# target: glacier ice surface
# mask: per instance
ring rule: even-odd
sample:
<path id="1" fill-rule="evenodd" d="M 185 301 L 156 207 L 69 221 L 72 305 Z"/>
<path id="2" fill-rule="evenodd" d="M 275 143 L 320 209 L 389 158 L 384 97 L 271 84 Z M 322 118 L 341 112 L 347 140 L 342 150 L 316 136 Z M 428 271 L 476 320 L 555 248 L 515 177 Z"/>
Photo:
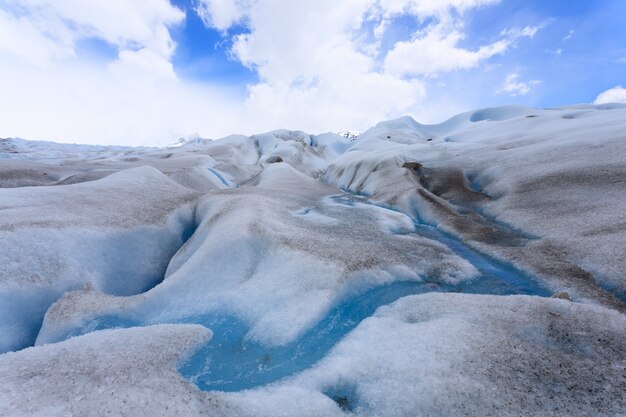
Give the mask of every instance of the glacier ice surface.
<path id="1" fill-rule="evenodd" d="M 97 147 L 2 139 L 0 147 L 0 351 L 19 351 L 0 354 L 0 415 L 102 415 L 107 413 L 165 415 L 418 415 L 625 415 L 624 388 L 624 252 L 626 245 L 624 202 L 626 107 L 615 105 L 542 109 L 509 106 L 466 112 L 438 125 L 421 125 L 409 117 L 381 123 L 355 138 L 281 130 L 248 137 L 235 135 L 214 142 L 198 139 L 172 149 Z M 549 293 L 566 290 L 575 302 L 548 298 Z"/>

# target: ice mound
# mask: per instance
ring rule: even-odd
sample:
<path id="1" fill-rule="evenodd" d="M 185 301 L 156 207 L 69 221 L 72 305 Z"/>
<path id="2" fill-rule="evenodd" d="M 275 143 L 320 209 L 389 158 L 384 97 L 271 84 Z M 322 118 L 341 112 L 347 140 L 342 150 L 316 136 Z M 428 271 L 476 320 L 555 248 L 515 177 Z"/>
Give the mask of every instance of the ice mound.
<path id="1" fill-rule="evenodd" d="M 203 413 L 220 413 L 220 402 L 198 394 L 197 390 L 185 381 L 176 370 L 176 363 L 196 346 L 211 337 L 210 331 L 198 325 L 163 325 L 159 326 L 97 332 L 59 344 L 27 349 L 16 353 L 8 353 L 0 356 L 0 415 L 11 416 L 60 416 L 64 415 L 101 416 L 106 414 L 163 416 L 182 415 L 199 415 Z"/>
<path id="2" fill-rule="evenodd" d="M 490 121 L 502 121 L 516 117 L 532 115 L 534 111 L 532 108 L 521 106 L 501 106 L 503 107 L 487 108 L 472 112 L 469 116 L 469 121 L 473 122 Z"/>
<path id="3" fill-rule="evenodd" d="M 194 226 L 194 202 L 199 195 L 171 181 L 156 169 L 146 167 L 123 171 L 98 181 L 58 187 L 0 189 L 0 198 L 4 206 L 0 227 L 0 351 L 15 350 L 32 344 L 48 307 L 65 292 L 89 284 L 106 293 L 117 295 L 128 295 L 140 293 L 152 287 L 162 280 L 170 258 L 182 244 Z"/>
<path id="4" fill-rule="evenodd" d="M 425 294 L 403 298 L 390 306 L 380 308 L 374 316 L 364 321 L 323 360 L 309 371 L 267 389 L 238 394 L 234 397 L 251 408 L 257 400 L 267 407 L 261 415 L 276 413 L 298 413 L 295 406 L 282 410 L 283 404 L 297 404 L 309 395 L 319 398 L 317 407 L 309 411 L 309 415 L 322 414 L 332 399 L 339 410 L 347 405 L 359 415 L 376 416 L 438 415 L 445 416 L 484 415 L 512 416 L 549 414 L 556 416 L 616 416 L 626 410 L 622 375 L 626 366 L 624 362 L 626 321 L 624 315 L 611 310 L 559 300 L 520 296 L 504 297 L 451 294 Z M 325 402 L 319 394 L 327 395 Z"/>

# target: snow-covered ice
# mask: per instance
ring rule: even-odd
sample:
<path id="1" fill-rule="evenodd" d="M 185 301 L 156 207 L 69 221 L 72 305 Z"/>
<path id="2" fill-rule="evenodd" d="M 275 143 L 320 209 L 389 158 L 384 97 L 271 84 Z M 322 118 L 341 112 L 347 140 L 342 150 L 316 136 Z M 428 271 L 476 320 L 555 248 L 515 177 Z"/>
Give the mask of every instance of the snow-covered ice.
<path id="1" fill-rule="evenodd" d="M 626 320 L 624 316 L 626 232 L 626 106 L 607 104 L 542 110 L 515 106 L 484 109 L 458 115 L 439 125 L 421 125 L 409 117 L 380 123 L 364 133 L 311 135 L 298 131 L 279 130 L 249 137 L 237 135 L 214 141 L 197 138 L 178 146 L 159 149 L 68 145 L 12 139 L 0 139 L 0 353 L 0 394 L 0 415 L 136 415 L 317 416 L 355 414 L 378 416 L 455 415 L 615 416 L 625 414 Z M 547 297 L 557 291 L 573 301 Z"/>

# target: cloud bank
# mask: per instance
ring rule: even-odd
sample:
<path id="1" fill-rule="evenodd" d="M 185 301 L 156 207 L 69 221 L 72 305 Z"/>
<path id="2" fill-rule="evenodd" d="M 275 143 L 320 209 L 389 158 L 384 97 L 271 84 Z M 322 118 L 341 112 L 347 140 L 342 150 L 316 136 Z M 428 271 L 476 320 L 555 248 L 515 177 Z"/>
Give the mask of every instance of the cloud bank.
<path id="1" fill-rule="evenodd" d="M 324 129 L 341 126 L 362 129 L 375 121 L 410 113 L 450 114 L 450 110 L 436 109 L 427 100 L 429 81 L 449 72 L 474 68 L 493 57 L 504 53 L 523 37 L 532 38 L 541 27 L 511 28 L 501 33 L 498 39 L 472 49 L 460 46 L 464 38 L 463 15 L 469 10 L 498 3 L 494 0 L 451 0 L 429 1 L 403 0 L 358 0 L 339 2 L 328 0 L 309 2 L 287 2 L 279 0 L 200 0 L 197 8 L 207 26 L 226 33 L 232 26 L 243 25 L 249 32 L 233 36 L 232 57 L 259 74 L 259 82 L 251 85 L 244 106 L 244 124 L 267 129 L 280 125 L 300 126 L 306 129 Z M 411 16 L 417 24 L 409 39 L 394 42 L 391 47 L 384 48 L 382 41 L 390 25 L 401 16 Z"/>
<path id="2" fill-rule="evenodd" d="M 443 75 L 475 68 L 515 47 L 520 38 L 532 38 L 545 25 L 511 28 L 473 47 L 466 47 L 465 13 L 496 4 L 498 0 L 364 0 L 297 2 L 281 0 L 193 0 L 186 13 L 196 13 L 206 27 L 219 32 L 227 42 L 230 57 L 253 72 L 258 79 L 247 86 L 245 96 L 234 92 L 235 88 L 207 80 L 193 82 L 178 75 L 172 62 L 177 45 L 173 33 L 186 24 L 184 11 L 165 0 L 91 0 L 0 0 L 0 87 L 10 99 L 0 102 L 0 135 L 72 141 L 141 144 L 163 144 L 194 133 L 217 138 L 232 132 L 250 133 L 282 127 L 306 129 L 312 132 L 348 128 L 363 129 L 380 120 L 405 114 L 419 115 L 422 121 L 435 121 L 460 110 L 455 104 L 433 100 L 429 89 Z M 513 76 L 501 89 L 511 94 L 526 94 L 535 81 L 524 83 Z M 409 18 L 414 24 L 403 36 L 390 40 L 391 29 L 400 18 Z M 108 52 L 94 57 L 83 53 L 84 44 L 98 40 Z"/>
<path id="3" fill-rule="evenodd" d="M 166 0 L 91 0 L 87 2 L 76 0 L 12 0 L 0 3 L 0 76 L 0 88 L 5 94 L 0 103 L 0 131 L 2 135 L 52 140 L 143 145 L 169 143 L 179 135 L 190 134 L 213 121 L 213 131 L 223 136 L 232 126 L 237 109 L 235 101 L 223 87 L 186 82 L 178 78 L 171 61 L 176 45 L 170 32 L 173 27 L 184 24 L 185 14 Z M 98 40 L 114 51 L 114 56 L 104 60 L 79 56 L 80 43 Z"/>

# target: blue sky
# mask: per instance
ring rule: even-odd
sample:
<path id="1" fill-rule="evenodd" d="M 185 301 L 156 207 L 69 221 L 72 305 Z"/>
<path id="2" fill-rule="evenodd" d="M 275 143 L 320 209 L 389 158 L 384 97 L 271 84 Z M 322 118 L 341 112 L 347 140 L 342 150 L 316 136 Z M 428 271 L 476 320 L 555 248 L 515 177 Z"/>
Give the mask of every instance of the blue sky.
<path id="1" fill-rule="evenodd" d="M 294 2 L 286 0 L 103 0 L 0 0 L 0 137 L 15 136 L 71 142 L 162 145 L 186 136 L 221 137 L 233 132 L 249 134 L 283 127 L 316 133 L 349 128 L 361 130 L 382 120 L 408 114 L 420 122 L 435 123 L 467 109 L 508 104 L 548 107 L 594 102 L 603 91 L 599 101 L 623 101 L 626 95 L 619 86 L 626 86 L 626 1 L 452 0 L 321 0 L 314 2 Z"/>
<path id="2" fill-rule="evenodd" d="M 230 38 L 237 34 L 246 32 L 245 28 L 239 25 L 229 29 L 227 36 L 212 28 L 206 27 L 196 12 L 194 6 L 194 2 L 186 0 L 178 0 L 171 2 L 186 13 L 185 23 L 172 31 L 173 36 L 178 46 L 173 58 L 173 62 L 178 74 L 183 77 L 200 81 L 217 82 L 235 86 L 243 94 L 247 85 L 258 80 L 254 72 L 244 66 L 235 59 L 230 57 L 229 49 L 232 45 Z"/>
<path id="3" fill-rule="evenodd" d="M 536 79 L 542 82 L 527 95 L 513 98 L 501 95 L 487 103 L 514 102 L 537 106 L 548 107 L 583 102 L 592 102 L 600 92 L 621 84 L 626 84 L 626 2 L 610 0 L 590 1 L 534 1 L 515 0 L 506 2 L 475 12 L 469 28 L 475 39 L 506 27 L 530 24 L 541 21 L 549 22 L 532 40 L 525 42 L 505 55 L 493 58 L 492 63 L 501 65 L 504 71 L 519 71 L 527 79 Z"/>

